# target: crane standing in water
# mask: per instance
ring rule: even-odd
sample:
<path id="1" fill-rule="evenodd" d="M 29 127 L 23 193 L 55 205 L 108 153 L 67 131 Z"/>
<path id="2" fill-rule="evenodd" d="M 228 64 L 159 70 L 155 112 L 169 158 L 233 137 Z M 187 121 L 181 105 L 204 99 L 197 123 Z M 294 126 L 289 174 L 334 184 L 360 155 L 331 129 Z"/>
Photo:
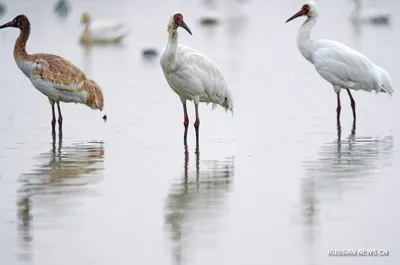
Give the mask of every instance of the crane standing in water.
<path id="1" fill-rule="evenodd" d="M 200 121 L 198 111 L 198 105 L 200 102 L 213 103 L 213 110 L 218 105 L 222 106 L 226 111 L 230 110 L 233 114 L 234 102 L 231 91 L 227 85 L 218 66 L 210 59 L 194 49 L 178 44 L 178 27 L 182 27 L 190 34 L 192 34 L 190 30 L 184 21 L 182 14 L 176 13 L 171 16 L 168 25 L 168 42 L 161 55 L 160 63 L 167 81 L 174 92 L 178 94 L 183 105 L 185 130 L 184 135 L 184 142 L 186 145 L 187 139 L 187 132 L 189 120 L 187 112 L 186 100 L 194 101 L 196 117 L 194 125 L 196 132 L 196 141 L 198 147 L 199 131 L 199 127 Z"/>
<path id="2" fill-rule="evenodd" d="M 104 105 L 104 100 L 102 90 L 94 80 L 88 79 L 80 69 L 62 57 L 56 55 L 39 53 L 40 54 L 28 54 L 26 51 L 26 46 L 30 33 L 30 23 L 28 19 L 25 15 L 19 15 L 11 21 L 0 26 L 0 29 L 9 27 L 20 28 L 20 34 L 15 43 L 14 50 L 14 58 L 17 65 L 25 76 L 29 78 L 35 88 L 48 97 L 50 103 L 52 108 L 52 131 L 55 132 L 55 127 L 56 121 L 54 104 L 57 104 L 58 112 L 59 116 L 58 120 L 60 133 L 62 132 L 62 123 L 63 119 L 60 107 L 60 102 L 71 102 L 84 104 L 93 109 L 98 109 L 102 112 Z M 102 118 L 106 120 L 106 114 Z"/>
<path id="3" fill-rule="evenodd" d="M 297 39 L 297 44 L 301 54 L 311 63 L 314 65 L 318 73 L 326 80 L 333 85 L 334 90 L 337 94 L 337 118 L 339 122 L 341 109 L 340 96 L 341 89 L 346 89 L 350 98 L 354 121 L 356 120 L 355 102 L 349 89 L 356 90 L 362 90 L 370 92 L 374 91 L 387 93 L 391 95 L 394 91 L 392 87 L 392 82 L 390 76 L 385 70 L 371 62 L 367 57 L 343 44 L 332 40 L 314 40 L 310 38 L 311 32 L 317 22 L 318 14 L 317 6 L 312 0 L 302 6 L 301 10 L 288 19 L 286 23 L 300 16 L 306 16 L 307 18 L 300 28 Z"/>

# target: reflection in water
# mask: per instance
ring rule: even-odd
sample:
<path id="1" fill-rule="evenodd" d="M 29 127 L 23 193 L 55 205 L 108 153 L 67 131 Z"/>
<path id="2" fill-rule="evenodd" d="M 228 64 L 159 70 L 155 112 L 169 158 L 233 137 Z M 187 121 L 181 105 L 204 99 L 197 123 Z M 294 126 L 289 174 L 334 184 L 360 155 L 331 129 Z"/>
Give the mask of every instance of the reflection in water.
<path id="1" fill-rule="evenodd" d="M 244 29 L 248 20 L 247 16 L 244 9 L 244 3 L 243 3 L 238 0 L 227 0 L 226 3 L 225 9 L 227 21 L 227 29 L 229 34 L 233 36 L 237 36 L 239 38 L 237 39 L 242 39 L 241 33 Z"/>
<path id="2" fill-rule="evenodd" d="M 185 155 L 183 180 L 176 183 L 173 183 L 166 201 L 165 212 L 165 220 L 166 226 L 173 244 L 173 254 L 176 264 L 181 264 L 185 262 L 186 247 L 191 243 L 202 243 L 194 239 L 198 236 L 203 239 L 214 234 L 218 224 L 218 218 L 222 216 L 226 196 L 229 191 L 234 173 L 234 157 L 228 157 L 222 160 L 205 160 L 201 161 L 202 166 L 208 168 L 200 170 L 200 162 L 199 153 L 196 152 L 196 168 L 195 172 L 188 172 L 189 156 L 186 144 L 185 147 Z M 211 240 L 206 242 L 208 246 L 213 243 Z"/>
<path id="3" fill-rule="evenodd" d="M 316 246 L 315 238 L 318 231 L 317 209 L 316 207 L 317 203 L 316 198 L 316 189 L 314 176 L 310 176 L 309 178 L 304 178 L 302 181 L 302 212 L 304 229 L 303 231 L 303 235 L 306 247 L 305 255 L 306 257 L 306 264 L 312 265 L 315 264 L 319 264 L 315 260 L 315 244 Z"/>
<path id="4" fill-rule="evenodd" d="M 83 52 L 82 56 L 83 66 L 83 70 L 87 76 L 90 76 L 91 74 L 91 45 L 83 44 L 82 46 Z"/>
<path id="5" fill-rule="evenodd" d="M 226 22 L 224 25 L 224 31 L 226 35 L 226 41 L 227 55 L 228 65 L 233 75 L 240 81 L 240 76 L 243 72 L 241 68 L 243 58 L 243 54 L 247 54 L 248 50 L 244 47 L 247 38 L 246 33 L 248 21 L 246 15 L 243 10 L 243 5 L 236 0 L 228 0 L 225 2 Z"/>
<path id="6" fill-rule="evenodd" d="M 359 23 L 351 22 L 351 23 L 353 30 L 353 40 L 354 44 L 353 45 L 354 49 L 360 50 L 361 49 L 361 45 L 362 29 L 360 24 Z"/>
<path id="7" fill-rule="evenodd" d="M 32 169 L 30 173 L 23 174 L 18 178 L 21 185 L 17 193 L 18 201 L 17 205 L 19 222 L 18 229 L 21 241 L 21 249 L 22 253 L 17 254 L 20 260 L 32 260 L 31 245 L 32 238 L 31 231 L 32 226 L 31 222 L 34 218 L 33 209 L 37 210 L 41 210 L 48 207 L 49 202 L 61 201 L 65 194 L 74 194 L 86 191 L 87 185 L 94 184 L 98 180 L 98 171 L 103 170 L 104 154 L 103 142 L 93 142 L 81 143 L 70 146 L 62 147 L 62 134 L 56 137 L 54 133 L 53 138 L 51 151 L 38 155 L 37 160 L 37 165 Z M 58 144 L 55 143 L 58 137 Z"/>
<path id="8" fill-rule="evenodd" d="M 307 176 L 302 181 L 302 207 L 301 205 L 305 236 L 304 238 L 307 248 L 307 264 L 316 264 L 314 254 L 314 249 L 317 231 L 318 231 L 318 214 L 321 202 L 331 200 L 344 195 L 356 196 L 356 192 L 361 189 L 368 187 L 372 180 L 368 178 L 377 170 L 389 164 L 392 155 L 393 141 L 393 136 L 387 136 L 382 139 L 370 137 L 357 137 L 354 123 L 350 135 L 344 140 L 341 139 L 341 127 L 338 123 L 338 138 L 334 142 L 325 144 L 321 148 L 318 161 L 305 161 L 304 165 Z"/>

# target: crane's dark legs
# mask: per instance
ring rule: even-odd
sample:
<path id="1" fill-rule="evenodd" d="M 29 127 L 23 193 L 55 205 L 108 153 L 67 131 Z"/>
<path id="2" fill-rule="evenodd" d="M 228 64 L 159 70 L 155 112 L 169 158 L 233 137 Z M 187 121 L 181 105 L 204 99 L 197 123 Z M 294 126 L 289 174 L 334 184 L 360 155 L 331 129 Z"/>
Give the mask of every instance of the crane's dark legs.
<path id="1" fill-rule="evenodd" d="M 57 102 L 58 113 L 59 115 L 58 121 L 59 127 L 59 132 L 61 135 L 62 131 L 62 126 L 63 118 L 61 113 L 60 104 L 61 103 Z"/>
<path id="2" fill-rule="evenodd" d="M 199 129 L 200 121 L 198 111 L 198 104 L 195 103 L 195 109 L 196 119 L 194 125 L 196 133 L 196 147 L 198 153 L 199 150 Z"/>
<path id="3" fill-rule="evenodd" d="M 356 119 L 356 115 L 355 106 L 355 102 L 351 94 L 349 89 L 346 89 L 350 98 L 352 110 L 353 112 L 353 118 L 355 122 Z"/>
<path id="4" fill-rule="evenodd" d="M 338 92 L 337 95 L 337 110 L 336 108 L 337 114 L 337 121 L 341 120 L 340 119 L 341 108 L 340 97 L 340 92 Z"/>
<path id="5" fill-rule="evenodd" d="M 55 102 L 51 100 L 50 99 L 50 103 L 52 108 L 52 119 L 51 123 L 52 127 L 52 133 L 55 134 L 55 126 L 56 122 L 55 111 L 55 107 L 54 109 Z"/>
<path id="6" fill-rule="evenodd" d="M 184 116 L 184 128 L 185 126 L 184 133 L 184 144 L 187 145 L 187 135 L 189 120 L 187 112 L 187 108 L 186 103 L 187 102 L 181 103 L 183 104 Z"/>

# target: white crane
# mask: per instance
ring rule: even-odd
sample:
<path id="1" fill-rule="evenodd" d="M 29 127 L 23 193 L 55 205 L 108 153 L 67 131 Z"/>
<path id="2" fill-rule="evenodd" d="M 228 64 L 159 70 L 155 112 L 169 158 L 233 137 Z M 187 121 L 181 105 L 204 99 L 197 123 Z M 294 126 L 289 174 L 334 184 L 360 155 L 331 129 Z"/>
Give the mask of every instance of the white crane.
<path id="1" fill-rule="evenodd" d="M 196 118 L 194 125 L 196 132 L 196 141 L 198 147 L 199 129 L 200 120 L 198 113 L 198 106 L 199 102 L 212 103 L 213 110 L 219 105 L 223 107 L 226 111 L 230 110 L 233 114 L 233 97 L 231 91 L 227 85 L 217 64 L 207 57 L 202 54 L 198 51 L 183 45 L 178 44 L 178 27 L 184 28 L 188 33 L 192 35 L 190 30 L 184 21 L 181 13 L 174 13 L 171 17 L 168 24 L 168 42 L 162 53 L 160 60 L 160 64 L 167 82 L 174 92 L 178 94 L 183 105 L 185 130 L 184 135 L 184 142 L 186 145 L 187 133 L 189 119 L 187 113 L 186 100 L 194 101 Z"/>
<path id="2" fill-rule="evenodd" d="M 121 42 L 131 31 L 127 24 L 123 21 L 117 20 L 102 20 L 92 21 L 90 16 L 87 12 L 83 13 L 81 18 L 81 22 L 84 26 L 84 29 L 80 37 L 80 42 L 83 44 L 117 44 Z"/>
<path id="3" fill-rule="evenodd" d="M 351 94 L 350 89 L 356 90 L 383 92 L 392 95 L 393 91 L 391 79 L 389 75 L 385 70 L 371 62 L 366 56 L 356 51 L 341 43 L 330 40 L 314 40 L 310 38 L 311 32 L 317 21 L 318 15 L 317 6 L 312 0 L 302 6 L 301 10 L 287 20 L 286 23 L 300 16 L 306 16 L 307 18 L 300 28 L 297 39 L 297 44 L 301 54 L 311 63 L 314 65 L 318 73 L 326 80 L 333 85 L 334 90 L 337 94 L 337 118 L 339 122 L 341 108 L 340 99 L 340 93 L 341 89 L 346 89 L 350 98 L 353 112 L 354 122 L 356 118 L 355 102 Z"/>
<path id="4" fill-rule="evenodd" d="M 381 24 L 379 25 L 389 24 L 390 16 L 390 14 L 381 10 L 373 9 L 371 8 L 367 10 L 363 10 L 361 0 L 353 0 L 355 5 L 350 17 L 353 23 L 364 24 L 370 23 L 371 24 Z"/>

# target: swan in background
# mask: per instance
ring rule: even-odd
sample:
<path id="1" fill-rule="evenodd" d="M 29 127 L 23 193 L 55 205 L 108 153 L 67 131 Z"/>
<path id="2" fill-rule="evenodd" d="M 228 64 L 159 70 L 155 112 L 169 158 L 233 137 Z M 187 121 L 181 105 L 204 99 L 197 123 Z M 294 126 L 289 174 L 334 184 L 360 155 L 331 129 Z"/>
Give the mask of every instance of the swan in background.
<path id="1" fill-rule="evenodd" d="M 80 39 L 81 43 L 86 44 L 103 44 L 112 43 L 116 44 L 121 42 L 123 38 L 127 36 L 130 32 L 130 30 L 125 22 L 116 20 L 110 20 L 92 21 L 88 13 L 84 12 L 81 18 L 81 23 L 85 26 Z"/>
<path id="2" fill-rule="evenodd" d="M 384 11 L 370 8 L 370 9 L 362 11 L 362 5 L 361 0 L 353 0 L 355 4 L 355 8 L 352 12 L 350 17 L 353 23 L 372 24 L 389 24 L 390 16 L 390 14 Z"/>

